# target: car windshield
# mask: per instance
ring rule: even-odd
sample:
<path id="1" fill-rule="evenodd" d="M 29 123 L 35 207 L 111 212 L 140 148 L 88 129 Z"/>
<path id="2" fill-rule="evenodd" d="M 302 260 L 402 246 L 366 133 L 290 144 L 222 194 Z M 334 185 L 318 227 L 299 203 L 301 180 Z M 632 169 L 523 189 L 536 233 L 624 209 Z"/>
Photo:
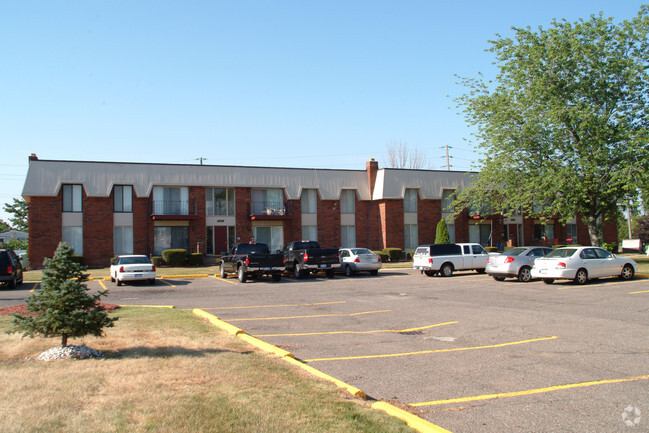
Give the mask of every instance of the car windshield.
<path id="1" fill-rule="evenodd" d="M 558 249 L 551 252 L 544 257 L 546 258 L 563 258 L 572 256 L 577 250 L 578 249 L 570 248 L 567 248 L 563 249 Z"/>
<path id="2" fill-rule="evenodd" d="M 147 256 L 138 256 L 136 257 L 122 257 L 120 260 L 120 264 L 149 264 L 151 263 Z"/>
<path id="3" fill-rule="evenodd" d="M 525 251 L 527 250 L 527 248 L 523 248 L 517 247 L 518 248 L 513 248 L 503 252 L 503 255 L 508 256 L 515 256 L 519 255 Z"/>
<path id="4" fill-rule="evenodd" d="M 351 250 L 352 254 L 356 255 L 365 254 L 374 254 L 369 249 L 363 248 L 357 248 Z"/>

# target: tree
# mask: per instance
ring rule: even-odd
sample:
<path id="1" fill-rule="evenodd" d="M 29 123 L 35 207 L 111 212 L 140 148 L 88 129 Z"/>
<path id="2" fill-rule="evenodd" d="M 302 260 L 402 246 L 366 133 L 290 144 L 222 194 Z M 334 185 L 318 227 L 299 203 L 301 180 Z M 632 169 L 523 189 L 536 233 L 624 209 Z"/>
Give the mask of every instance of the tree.
<path id="1" fill-rule="evenodd" d="M 549 29 L 513 28 L 514 38 L 500 37 L 490 43 L 499 71 L 495 83 L 485 82 L 483 78 L 461 80 L 469 92 L 456 99 L 468 122 L 476 131 L 474 135 L 482 149 L 481 170 L 470 186 L 459 195 L 456 209 L 487 206 L 508 216 L 522 208 L 526 215 L 557 220 L 564 223 L 578 215 L 584 217 L 592 245 L 601 245 L 596 224 L 606 218 L 615 218 L 617 205 L 636 198 L 642 185 L 648 185 L 649 142 L 649 7 L 643 5 L 634 19 L 616 24 L 601 15 L 572 23 L 553 20 Z"/>
<path id="2" fill-rule="evenodd" d="M 8 219 L 14 230 L 25 232 L 29 231 L 28 230 L 28 204 L 25 200 L 13 198 L 13 204 L 4 204 L 4 210 L 8 213 L 14 215 Z"/>
<path id="3" fill-rule="evenodd" d="M 61 337 L 61 346 L 65 347 L 69 337 L 81 337 L 86 335 L 103 336 L 103 327 L 112 327 L 116 318 L 109 318 L 106 311 L 99 302 L 101 296 L 105 296 L 108 291 L 100 291 L 95 295 L 89 295 L 87 286 L 82 282 L 87 281 L 88 274 L 82 273 L 85 269 L 73 260 L 73 249 L 62 241 L 58 246 L 53 258 L 44 260 L 45 267 L 41 283 L 41 289 L 35 294 L 26 299 L 27 310 L 34 315 L 14 313 L 14 328 L 9 332 L 23 332 L 23 336 Z"/>
<path id="4" fill-rule="evenodd" d="M 425 154 L 416 147 L 411 149 L 406 142 L 392 140 L 394 141 L 387 143 L 387 157 L 386 166 L 390 168 L 425 169 L 429 167 Z"/>
<path id="5" fill-rule="evenodd" d="M 11 229 L 10 225 L 5 222 L 4 220 L 0 219 L 0 233 L 4 233 L 10 231 Z"/>
<path id="6" fill-rule="evenodd" d="M 444 219 L 442 219 L 437 223 L 436 231 L 435 244 L 450 243 L 450 238 L 447 225 Z"/>
<path id="7" fill-rule="evenodd" d="M 642 242 L 644 246 L 649 246 L 649 216 L 645 216 L 639 220 L 637 226 L 637 232 L 636 234 Z"/>

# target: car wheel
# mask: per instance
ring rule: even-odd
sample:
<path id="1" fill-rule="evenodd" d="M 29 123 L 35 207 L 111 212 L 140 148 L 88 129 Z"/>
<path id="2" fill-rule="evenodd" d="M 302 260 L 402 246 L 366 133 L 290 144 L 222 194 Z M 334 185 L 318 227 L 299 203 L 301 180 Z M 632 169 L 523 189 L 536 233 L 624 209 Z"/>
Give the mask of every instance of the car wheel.
<path id="1" fill-rule="evenodd" d="M 227 277 L 227 273 L 225 271 L 225 267 L 223 263 L 221 263 L 220 268 L 220 277 L 224 279 L 228 278 Z"/>
<path id="2" fill-rule="evenodd" d="M 531 268 L 528 266 L 523 266 L 519 271 L 518 276 L 518 280 L 521 282 L 528 282 L 532 279 L 531 274 Z"/>
<path id="3" fill-rule="evenodd" d="M 369 272 L 371 273 L 370 274 L 373 276 L 377 276 L 378 274 L 378 270 L 373 270 Z"/>
<path id="4" fill-rule="evenodd" d="M 111 275 L 110 280 L 111 282 L 115 282 L 115 278 Z"/>
<path id="5" fill-rule="evenodd" d="M 478 272 L 476 273 L 483 274 L 487 271 L 486 270 L 485 268 L 480 268 L 475 270 Z"/>
<path id="6" fill-rule="evenodd" d="M 628 264 L 626 264 L 623 268 L 621 273 L 620 275 L 620 279 L 625 280 L 632 280 L 634 277 L 634 270 L 632 266 Z"/>
<path id="7" fill-rule="evenodd" d="M 444 277 L 449 277 L 453 275 L 453 268 L 451 264 L 449 263 L 445 263 L 440 270 L 440 274 Z"/>
<path id="8" fill-rule="evenodd" d="M 155 285 L 155 278 L 151 279 L 149 279 L 149 285 Z"/>
<path id="9" fill-rule="evenodd" d="M 579 269 L 576 274 L 574 279 L 574 283 L 577 284 L 581 284 L 579 285 L 585 284 L 588 280 L 588 275 L 586 270 L 584 269 Z"/>
<path id="10" fill-rule="evenodd" d="M 505 277 L 495 276 L 493 276 L 493 279 L 497 281 L 501 281 L 501 282 L 505 280 Z"/>
<path id="11" fill-rule="evenodd" d="M 299 269 L 298 264 L 299 263 L 295 263 L 294 268 L 294 274 L 296 279 L 302 279 L 306 277 L 307 273 L 306 271 L 302 270 Z"/>
<path id="12" fill-rule="evenodd" d="M 348 278 L 349 277 L 353 275 L 353 272 L 350 266 L 348 265 L 346 265 L 344 271 L 345 269 L 345 274 Z"/>
<path id="13" fill-rule="evenodd" d="M 116 284 L 117 286 L 121 286 L 122 285 L 122 281 L 116 278 Z"/>
<path id="14" fill-rule="evenodd" d="M 546 278 L 544 278 L 542 279 L 543 283 L 548 284 L 553 284 L 554 280 L 555 279 Z"/>
<path id="15" fill-rule="evenodd" d="M 241 283 L 245 283 L 247 280 L 247 276 L 245 272 L 243 271 L 243 267 L 240 266 L 238 269 L 238 278 Z"/>
<path id="16" fill-rule="evenodd" d="M 281 280 L 282 274 L 280 273 L 273 273 L 272 276 L 272 281 L 277 282 Z"/>
<path id="17" fill-rule="evenodd" d="M 423 271 L 426 276 L 431 277 L 435 276 L 437 273 L 436 271 L 428 270 L 424 271 Z"/>
<path id="18" fill-rule="evenodd" d="M 331 269 L 326 271 L 326 277 L 329 279 L 333 279 L 335 276 L 335 270 L 333 269 Z"/>
<path id="19" fill-rule="evenodd" d="M 16 285 L 16 279 L 15 275 L 12 279 L 7 282 L 9 290 L 10 289 L 15 289 Z"/>
<path id="20" fill-rule="evenodd" d="M 24 276 L 22 271 L 22 269 L 20 273 L 20 277 L 17 281 L 17 284 L 18 286 L 23 284 Z"/>

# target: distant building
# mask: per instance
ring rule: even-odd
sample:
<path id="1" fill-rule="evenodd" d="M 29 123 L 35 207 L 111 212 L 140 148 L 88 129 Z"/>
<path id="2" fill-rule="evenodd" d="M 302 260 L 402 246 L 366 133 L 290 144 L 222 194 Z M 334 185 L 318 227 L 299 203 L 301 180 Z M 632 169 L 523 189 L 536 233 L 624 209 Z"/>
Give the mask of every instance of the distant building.
<path id="1" fill-rule="evenodd" d="M 476 242 L 486 246 L 524 245 L 546 245 L 570 243 L 590 244 L 586 226 L 578 219 L 565 226 L 552 222 L 541 222 L 521 215 L 510 218 L 494 215 L 471 217 L 467 209 L 456 217 L 451 206 L 455 192 L 469 184 L 472 176 L 465 172 L 379 168 L 377 160 L 371 159 L 363 170 L 255 167 L 41 160 L 32 154 L 22 195 L 29 204 L 30 262 L 35 267 L 42 266 L 43 258 L 52 256 L 61 239 L 73 246 L 88 266 L 108 266 L 111 257 L 126 253 L 160 255 L 163 249 L 180 248 L 209 255 L 217 255 L 229 249 L 234 243 L 254 241 L 267 243 L 273 250 L 281 249 L 288 241 L 306 239 L 317 240 L 325 247 L 366 247 L 376 250 L 393 246 L 412 252 L 419 244 L 434 243 L 437 223 L 444 217 L 452 242 Z M 616 242 L 618 233 L 615 224 L 604 223 L 604 242 Z"/>
<path id="2" fill-rule="evenodd" d="M 11 239 L 20 240 L 28 240 L 28 234 L 24 232 L 13 230 L 4 233 L 0 233 L 0 243 L 5 243 L 11 240 Z"/>

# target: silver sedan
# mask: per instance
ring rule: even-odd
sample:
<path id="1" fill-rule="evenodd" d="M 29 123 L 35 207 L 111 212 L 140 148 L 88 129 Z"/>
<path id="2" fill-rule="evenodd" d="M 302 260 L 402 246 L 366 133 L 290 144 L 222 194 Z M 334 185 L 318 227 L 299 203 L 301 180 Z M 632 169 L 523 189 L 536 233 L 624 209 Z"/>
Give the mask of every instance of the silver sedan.
<path id="1" fill-rule="evenodd" d="M 523 246 L 510 249 L 499 255 L 490 255 L 486 267 L 486 273 L 490 275 L 497 281 L 502 281 L 506 278 L 516 278 L 522 282 L 527 282 L 532 279 L 531 270 L 536 259 L 544 256 L 553 251 L 551 248 L 543 247 L 527 247 Z"/>
<path id="2" fill-rule="evenodd" d="M 343 271 L 348 277 L 359 271 L 366 271 L 373 275 L 377 275 L 379 270 L 382 266 L 381 257 L 367 248 L 344 248 L 339 250 L 340 264 L 339 270 Z"/>

